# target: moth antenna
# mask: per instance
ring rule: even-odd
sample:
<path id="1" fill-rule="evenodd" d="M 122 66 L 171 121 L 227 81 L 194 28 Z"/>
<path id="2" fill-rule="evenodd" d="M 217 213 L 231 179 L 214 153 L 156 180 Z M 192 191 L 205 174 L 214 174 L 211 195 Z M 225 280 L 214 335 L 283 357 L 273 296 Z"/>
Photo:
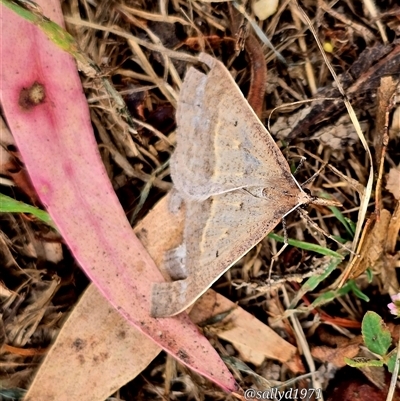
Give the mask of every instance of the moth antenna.
<path id="1" fill-rule="evenodd" d="M 321 171 L 324 170 L 327 164 L 328 163 L 324 163 L 314 174 L 301 185 L 303 187 L 310 183 L 314 181 L 319 174 L 320 176 Z"/>

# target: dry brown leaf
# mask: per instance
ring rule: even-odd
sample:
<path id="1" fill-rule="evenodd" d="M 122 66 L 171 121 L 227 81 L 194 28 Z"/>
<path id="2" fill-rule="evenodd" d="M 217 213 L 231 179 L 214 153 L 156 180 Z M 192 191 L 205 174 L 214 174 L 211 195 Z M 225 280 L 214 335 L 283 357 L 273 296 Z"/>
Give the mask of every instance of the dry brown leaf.
<path id="1" fill-rule="evenodd" d="M 394 139 L 399 137 L 400 131 L 400 107 L 396 107 L 393 113 L 392 123 L 389 129 L 389 135 L 391 139 Z"/>
<path id="2" fill-rule="evenodd" d="M 323 345 L 324 346 L 317 346 L 312 348 L 311 353 L 313 357 L 324 363 L 332 363 L 335 367 L 340 368 L 346 366 L 345 357 L 349 358 L 353 358 L 358 355 L 359 351 L 359 344 L 354 344 L 348 344 L 348 345 L 335 348 Z"/>
<path id="3" fill-rule="evenodd" d="M 398 80 L 396 80 L 391 76 L 381 77 L 380 85 L 378 89 L 377 96 L 377 101 L 376 128 L 376 133 L 374 137 L 374 146 L 376 150 L 376 164 L 379 165 L 381 161 L 382 151 L 386 140 L 384 136 L 387 136 L 387 129 L 388 121 L 387 121 L 389 112 L 392 108 L 392 99 L 395 93 L 398 84 Z"/>
<path id="4" fill-rule="evenodd" d="M 386 251 L 393 254 L 395 251 L 398 236 L 400 228 L 400 202 L 397 202 L 396 207 L 393 213 L 389 226 L 386 245 Z"/>
<path id="5" fill-rule="evenodd" d="M 87 401 L 102 401 L 142 371 L 161 350 L 153 341 L 147 338 L 122 318 L 93 285 L 90 285 L 64 325 L 55 343 L 51 348 L 32 385 L 27 394 L 30 399 L 38 401 L 47 401 L 51 400 L 64 401 L 74 400 Z"/>
<path id="6" fill-rule="evenodd" d="M 381 280 L 386 293 L 393 295 L 398 292 L 399 286 L 395 269 L 398 257 L 389 254 L 394 252 L 394 246 L 397 241 L 397 237 L 400 226 L 400 219 L 398 215 L 400 212 L 400 207 L 397 207 L 393 216 L 385 209 L 381 209 L 379 220 L 374 213 L 365 226 L 358 251 L 359 257 L 354 259 L 347 267 L 341 277 L 339 286 L 341 286 L 347 278 L 353 279 L 359 277 L 367 268 L 371 268 L 376 274 L 381 274 Z"/>
<path id="7" fill-rule="evenodd" d="M 304 367 L 299 357 L 296 347 L 286 341 L 278 335 L 275 331 L 229 300 L 212 290 L 208 290 L 206 294 L 201 297 L 194 306 L 190 314 L 191 319 L 198 324 L 210 319 L 214 316 L 230 311 L 227 315 L 220 323 L 226 324 L 226 327 L 216 328 L 215 331 L 220 338 L 230 342 L 239 352 L 244 360 L 252 363 L 258 366 L 263 362 L 265 358 L 274 359 L 286 364 L 294 373 L 304 372 Z"/>
<path id="8" fill-rule="evenodd" d="M 390 295 L 394 295 L 398 293 L 400 289 L 399 282 L 398 282 L 396 269 L 400 255 L 398 254 L 393 256 L 391 255 L 385 254 L 383 258 L 377 262 L 376 270 L 380 272 L 381 276 L 381 280 L 383 287 L 383 291 L 381 291 L 382 295 L 386 293 Z"/>
<path id="9" fill-rule="evenodd" d="M 391 217 L 390 212 L 385 209 L 383 209 L 380 214 L 380 218 L 378 220 L 375 214 L 371 216 L 364 228 L 357 253 L 359 254 L 359 257 L 353 259 L 351 263 L 346 268 L 341 277 L 339 286 L 341 286 L 348 278 L 353 279 L 361 275 L 369 267 L 374 268 L 377 262 L 377 261 L 381 259 L 385 251 L 386 247 L 387 233 Z"/>
<path id="10" fill-rule="evenodd" d="M 376 221 L 371 230 L 368 234 L 361 252 L 360 253 L 360 258 L 358 258 L 351 275 L 350 278 L 356 278 L 361 274 L 369 267 L 374 267 L 376 263 L 381 257 L 385 249 L 385 245 L 387 236 L 387 232 L 391 217 L 390 212 L 383 208 L 380 215 L 380 219 Z"/>
<path id="11" fill-rule="evenodd" d="M 391 168 L 387 176 L 387 180 L 386 187 L 387 190 L 392 193 L 392 194 L 396 200 L 400 200 L 400 166 L 399 166 L 395 168 Z"/>

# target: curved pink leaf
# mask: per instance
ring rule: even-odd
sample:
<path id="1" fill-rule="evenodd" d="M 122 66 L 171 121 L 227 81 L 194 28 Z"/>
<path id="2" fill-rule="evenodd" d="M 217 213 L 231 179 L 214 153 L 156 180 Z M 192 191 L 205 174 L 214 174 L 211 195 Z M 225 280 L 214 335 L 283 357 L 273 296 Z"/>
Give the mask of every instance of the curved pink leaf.
<path id="1" fill-rule="evenodd" d="M 6 118 L 38 195 L 50 214 L 75 257 L 92 281 L 115 308 L 132 324 L 180 361 L 230 392 L 236 390 L 237 386 L 232 376 L 216 352 L 201 334 L 185 313 L 172 318 L 156 319 L 149 317 L 151 286 L 152 282 L 162 282 L 163 278 L 153 261 L 134 234 L 117 199 L 100 158 L 91 125 L 87 105 L 73 59 L 54 46 L 39 29 L 2 6 L 1 17 L 2 44 L 1 101 Z M 63 23 L 59 0 L 48 1 L 42 0 L 38 2 L 46 15 L 59 23 Z"/>

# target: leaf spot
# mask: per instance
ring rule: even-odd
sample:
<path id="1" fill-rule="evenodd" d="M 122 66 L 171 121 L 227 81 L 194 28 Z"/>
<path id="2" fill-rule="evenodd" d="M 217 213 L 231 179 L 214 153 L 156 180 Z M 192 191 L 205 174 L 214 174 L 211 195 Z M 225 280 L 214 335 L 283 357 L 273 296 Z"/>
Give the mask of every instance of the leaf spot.
<path id="1" fill-rule="evenodd" d="M 43 85 L 38 82 L 34 82 L 32 86 L 28 88 L 24 88 L 21 90 L 18 103 L 24 110 L 29 110 L 38 105 L 44 102 L 46 95 L 45 90 Z"/>

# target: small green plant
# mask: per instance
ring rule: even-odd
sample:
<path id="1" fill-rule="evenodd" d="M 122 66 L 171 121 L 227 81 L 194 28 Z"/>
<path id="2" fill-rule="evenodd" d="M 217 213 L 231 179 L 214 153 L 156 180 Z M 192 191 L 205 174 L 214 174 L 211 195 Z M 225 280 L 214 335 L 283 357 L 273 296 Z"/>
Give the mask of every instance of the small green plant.
<path id="1" fill-rule="evenodd" d="M 348 359 L 350 358 L 345 358 L 346 363 L 350 366 L 359 368 L 364 367 L 370 367 L 372 366 L 379 367 L 387 365 L 389 371 L 393 373 L 395 363 L 397 354 L 397 349 L 394 349 L 389 352 L 389 348 L 392 343 L 392 337 L 383 320 L 376 312 L 368 311 L 365 315 L 362 322 L 362 335 L 365 346 L 373 353 L 377 355 L 379 359 L 358 358 Z"/>

